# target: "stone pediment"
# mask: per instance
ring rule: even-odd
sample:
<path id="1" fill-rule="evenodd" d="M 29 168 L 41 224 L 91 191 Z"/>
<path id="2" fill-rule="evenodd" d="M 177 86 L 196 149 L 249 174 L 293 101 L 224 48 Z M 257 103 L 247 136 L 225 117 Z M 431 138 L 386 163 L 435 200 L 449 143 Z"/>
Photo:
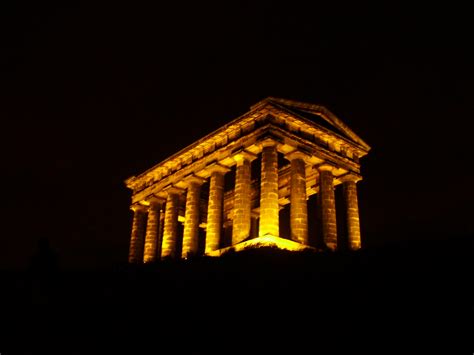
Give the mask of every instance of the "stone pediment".
<path id="1" fill-rule="evenodd" d="M 336 116 L 333 113 L 323 106 L 315 104 L 305 103 L 279 98 L 270 97 L 264 100 L 269 102 L 273 105 L 277 107 L 288 111 L 299 117 L 339 134 L 370 151 L 370 146 L 359 137 L 345 124 Z"/>
<path id="2" fill-rule="evenodd" d="M 246 147 L 251 153 L 259 153 L 248 148 L 250 143 L 242 141 L 247 137 L 265 127 L 272 127 L 293 136 L 313 137 L 320 145 L 326 146 L 332 151 L 342 154 L 350 160 L 357 159 L 367 154 L 371 148 L 338 118 L 325 107 L 318 105 L 277 98 L 269 97 L 252 106 L 249 111 L 161 162 L 139 175 L 131 177 L 125 181 L 127 186 L 136 192 L 159 181 L 164 185 L 169 177 L 175 174 L 189 174 L 204 169 L 211 161 L 219 161 L 229 165 L 234 159 L 227 158 L 232 151 Z M 169 183 L 173 183 L 174 179 L 170 179 Z M 348 160 L 349 165 L 353 164 Z M 353 160 L 356 165 L 357 160 Z"/>

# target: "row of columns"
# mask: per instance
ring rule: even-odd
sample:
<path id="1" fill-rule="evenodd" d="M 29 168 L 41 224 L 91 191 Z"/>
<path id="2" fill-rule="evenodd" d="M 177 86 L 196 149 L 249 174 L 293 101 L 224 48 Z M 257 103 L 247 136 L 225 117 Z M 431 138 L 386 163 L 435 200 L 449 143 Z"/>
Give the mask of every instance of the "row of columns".
<path id="1" fill-rule="evenodd" d="M 272 140 L 262 141 L 259 228 L 259 237 L 271 235 L 279 238 L 278 155 L 276 143 Z M 160 211 L 165 201 L 156 198 L 151 200 L 147 212 L 146 207 L 139 205 L 132 206 L 134 213 L 130 246 L 129 261 L 133 263 L 141 261 L 141 254 L 145 263 L 155 261 L 158 256 Z M 234 157 L 236 164 L 236 172 L 234 198 L 232 245 L 241 242 L 250 236 L 252 226 L 251 205 L 251 162 L 257 156 L 241 150 Z M 302 152 L 296 151 L 285 156 L 291 162 L 290 201 L 290 217 L 291 239 L 302 244 L 308 245 L 308 219 L 306 185 L 306 167 L 308 156 Z M 223 219 L 224 175 L 231 169 L 216 164 L 210 168 L 210 183 L 206 234 L 205 253 L 219 249 Z M 322 236 L 326 246 L 334 250 L 337 244 L 336 208 L 335 204 L 333 166 L 324 164 L 318 167 L 320 186 L 318 198 L 322 228 Z M 186 179 L 186 201 L 182 253 L 181 257 L 185 258 L 198 252 L 199 213 L 200 191 L 205 180 L 194 176 Z M 170 187 L 167 191 L 161 252 L 162 257 L 175 257 L 178 234 L 178 219 L 179 197 L 183 190 Z M 343 191 L 346 209 L 349 245 L 353 249 L 360 249 L 360 231 L 356 184 L 357 178 L 346 176 L 343 181 Z"/>

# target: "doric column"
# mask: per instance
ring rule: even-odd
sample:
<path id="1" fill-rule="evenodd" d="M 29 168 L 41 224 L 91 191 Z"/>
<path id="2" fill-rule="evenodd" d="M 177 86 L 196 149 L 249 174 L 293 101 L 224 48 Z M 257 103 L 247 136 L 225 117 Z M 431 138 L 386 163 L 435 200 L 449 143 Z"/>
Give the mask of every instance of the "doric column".
<path id="1" fill-rule="evenodd" d="M 160 259 L 162 254 L 162 246 L 163 242 L 164 228 L 165 214 L 163 210 L 163 205 L 162 208 L 162 212 L 164 213 L 160 213 L 160 220 L 158 232 L 158 239 L 156 251 L 157 259 Z"/>
<path id="2" fill-rule="evenodd" d="M 175 188 L 170 188 L 167 192 L 167 197 L 165 211 L 164 230 L 163 235 L 162 252 L 161 254 L 162 258 L 170 257 L 172 258 L 176 257 L 176 246 L 178 234 L 178 229 L 179 195 L 181 191 Z"/>
<path id="3" fill-rule="evenodd" d="M 235 161 L 237 162 L 235 182 L 234 198 L 233 217 L 232 244 L 233 245 L 244 240 L 250 236 L 251 224 L 251 161 L 256 158 L 253 154 L 243 151 L 241 151 L 234 156 Z"/>
<path id="4" fill-rule="evenodd" d="M 261 180 L 260 203 L 260 213 L 259 236 L 271 235 L 277 237 L 279 236 L 279 214 L 278 191 L 278 156 L 276 142 L 270 138 L 262 142 L 263 149 L 261 155 Z"/>
<path id="5" fill-rule="evenodd" d="M 190 176 L 185 181 L 187 185 L 187 190 L 185 212 L 182 253 L 182 258 L 186 258 L 189 256 L 197 254 L 198 248 L 199 220 L 199 210 L 201 186 L 205 180 L 195 176 Z"/>
<path id="6" fill-rule="evenodd" d="M 211 172 L 207 220 L 206 234 L 205 253 L 211 252 L 218 249 L 220 244 L 222 225 L 223 205 L 224 183 L 224 174 L 230 170 L 228 168 L 216 164 L 208 169 Z"/>
<path id="7" fill-rule="evenodd" d="M 328 248 L 332 250 L 335 250 L 337 246 L 337 231 L 335 198 L 333 182 L 333 174 L 332 172 L 334 167 L 328 164 L 323 164 L 318 167 L 319 172 L 320 196 L 320 202 L 322 230 L 323 241 Z"/>
<path id="8" fill-rule="evenodd" d="M 144 263 L 149 263 L 153 262 L 157 260 L 157 248 L 159 241 L 160 215 L 160 211 L 162 207 L 164 201 L 155 197 L 150 200 L 150 204 L 148 210 L 148 215 L 146 231 L 145 242 L 144 258 L 143 259 Z"/>
<path id="9" fill-rule="evenodd" d="M 291 161 L 290 202 L 290 217 L 291 239 L 302 244 L 308 245 L 308 216 L 307 207 L 306 184 L 306 165 L 307 155 L 299 151 L 295 151 L 286 155 L 285 158 Z"/>
<path id="10" fill-rule="evenodd" d="M 356 183 L 362 179 L 360 177 L 352 174 L 349 174 L 340 179 L 343 183 L 343 192 L 346 211 L 346 220 L 347 234 L 349 246 L 353 251 L 361 248 L 360 223 Z"/>
<path id="11" fill-rule="evenodd" d="M 131 263 L 137 263 L 143 261 L 143 246 L 146 224 L 147 215 L 146 212 L 146 207 L 139 204 L 135 204 L 131 206 L 131 209 L 134 213 L 132 227 L 130 244 L 128 261 Z"/>

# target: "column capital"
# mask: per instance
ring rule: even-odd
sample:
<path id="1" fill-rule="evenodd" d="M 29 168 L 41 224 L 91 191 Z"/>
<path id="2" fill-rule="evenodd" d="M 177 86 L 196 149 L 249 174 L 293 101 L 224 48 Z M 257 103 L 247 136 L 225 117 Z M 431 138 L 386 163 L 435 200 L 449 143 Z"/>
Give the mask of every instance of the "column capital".
<path id="1" fill-rule="evenodd" d="M 230 171 L 230 168 L 227 167 L 218 163 L 213 163 L 205 167 L 205 170 L 209 173 L 207 174 L 211 175 L 215 172 L 219 172 L 224 174 Z"/>
<path id="2" fill-rule="evenodd" d="M 177 187 L 173 185 L 169 185 L 165 187 L 160 193 L 164 193 L 167 196 L 171 194 L 174 194 L 179 195 L 184 193 L 185 191 L 184 189 Z"/>
<path id="3" fill-rule="evenodd" d="M 257 158 L 258 157 L 254 154 L 249 152 L 242 149 L 238 151 L 236 151 L 232 157 L 237 164 L 237 165 L 241 165 L 244 160 L 251 162 Z"/>
<path id="4" fill-rule="evenodd" d="M 149 206 L 160 206 L 160 207 L 165 203 L 165 199 L 161 197 L 153 195 L 152 196 L 148 198 Z"/>
<path id="5" fill-rule="evenodd" d="M 284 155 L 285 159 L 289 160 L 290 161 L 297 159 L 301 159 L 302 160 L 306 163 L 309 163 L 311 157 L 307 154 L 303 152 L 296 149 L 296 150 L 293 151 Z"/>
<path id="6" fill-rule="evenodd" d="M 357 183 L 357 182 L 362 180 L 362 178 L 360 175 L 353 173 L 349 173 L 342 176 L 338 177 L 338 180 L 342 182 L 351 181 Z"/>
<path id="7" fill-rule="evenodd" d="M 317 167 L 318 171 L 331 171 L 331 172 L 337 168 L 333 165 L 325 162 L 318 166 Z"/>
<path id="8" fill-rule="evenodd" d="M 135 212 L 139 211 L 142 212 L 146 212 L 148 207 L 142 204 L 138 203 L 135 203 L 130 206 L 130 210 L 131 210 Z"/>
<path id="9" fill-rule="evenodd" d="M 190 175 L 185 176 L 182 181 L 183 185 L 187 188 L 193 184 L 199 185 L 199 186 L 205 183 L 206 179 L 195 175 L 194 174 L 190 174 Z"/>

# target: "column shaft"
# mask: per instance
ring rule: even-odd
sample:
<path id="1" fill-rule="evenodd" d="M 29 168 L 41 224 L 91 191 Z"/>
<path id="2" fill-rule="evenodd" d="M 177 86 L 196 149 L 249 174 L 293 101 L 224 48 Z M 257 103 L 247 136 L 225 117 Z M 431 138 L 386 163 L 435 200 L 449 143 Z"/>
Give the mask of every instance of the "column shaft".
<path id="1" fill-rule="evenodd" d="M 359 249 L 361 246 L 360 225 L 357 192 L 356 181 L 344 181 L 343 184 L 343 192 L 345 203 L 346 208 L 347 228 L 347 233 L 348 237 L 349 247 L 353 250 Z"/>
<path id="2" fill-rule="evenodd" d="M 163 234 L 162 255 L 163 258 L 168 257 L 174 258 L 176 255 L 176 249 L 178 229 L 178 217 L 179 197 L 178 193 L 174 192 L 169 192 L 167 198 L 165 211 L 164 230 Z"/>
<path id="3" fill-rule="evenodd" d="M 207 253 L 218 249 L 220 242 L 222 226 L 223 203 L 224 181 L 224 173 L 219 171 L 214 171 L 211 176 L 210 183 L 207 223 L 206 239 L 205 252 Z"/>
<path id="4" fill-rule="evenodd" d="M 236 171 L 235 188 L 234 198 L 233 217 L 232 244 L 238 243 L 244 240 L 250 236 L 251 220 L 251 165 L 250 161 L 246 159 L 243 159 L 238 162 Z"/>
<path id="5" fill-rule="evenodd" d="M 156 261 L 157 257 L 157 253 L 158 235 L 160 224 L 160 215 L 161 203 L 156 201 L 152 201 L 149 206 L 147 223 L 145 241 L 144 262 L 148 263 Z"/>
<path id="6" fill-rule="evenodd" d="M 335 196 L 334 191 L 332 170 L 320 170 L 320 204 L 321 212 L 322 234 L 325 245 L 330 249 L 335 250 L 337 246 L 337 234 Z"/>
<path id="7" fill-rule="evenodd" d="M 133 206 L 132 209 L 134 212 L 132 227 L 130 244 L 128 261 L 131 263 L 137 263 L 143 260 L 143 245 L 146 225 L 146 221 L 147 215 L 144 207 L 140 206 Z"/>
<path id="8" fill-rule="evenodd" d="M 291 184 L 290 207 L 290 217 L 291 239 L 302 244 L 308 244 L 308 223 L 306 189 L 306 184 L 305 163 L 303 159 L 291 159 Z"/>
<path id="9" fill-rule="evenodd" d="M 161 258 L 162 253 L 162 249 L 164 230 L 165 213 L 160 213 L 160 219 L 157 239 L 156 251 L 157 259 Z"/>
<path id="10" fill-rule="evenodd" d="M 278 159 L 277 150 L 275 145 L 271 145 L 269 146 L 264 146 L 262 150 L 261 179 L 260 204 L 260 215 L 259 236 L 271 235 L 278 237 L 279 235 L 279 214 L 278 191 Z"/>
<path id="11" fill-rule="evenodd" d="M 183 237 L 182 257 L 186 258 L 197 253 L 198 249 L 199 220 L 199 208 L 201 185 L 196 182 L 191 182 L 188 187 L 187 191 L 185 213 L 185 217 Z"/>

